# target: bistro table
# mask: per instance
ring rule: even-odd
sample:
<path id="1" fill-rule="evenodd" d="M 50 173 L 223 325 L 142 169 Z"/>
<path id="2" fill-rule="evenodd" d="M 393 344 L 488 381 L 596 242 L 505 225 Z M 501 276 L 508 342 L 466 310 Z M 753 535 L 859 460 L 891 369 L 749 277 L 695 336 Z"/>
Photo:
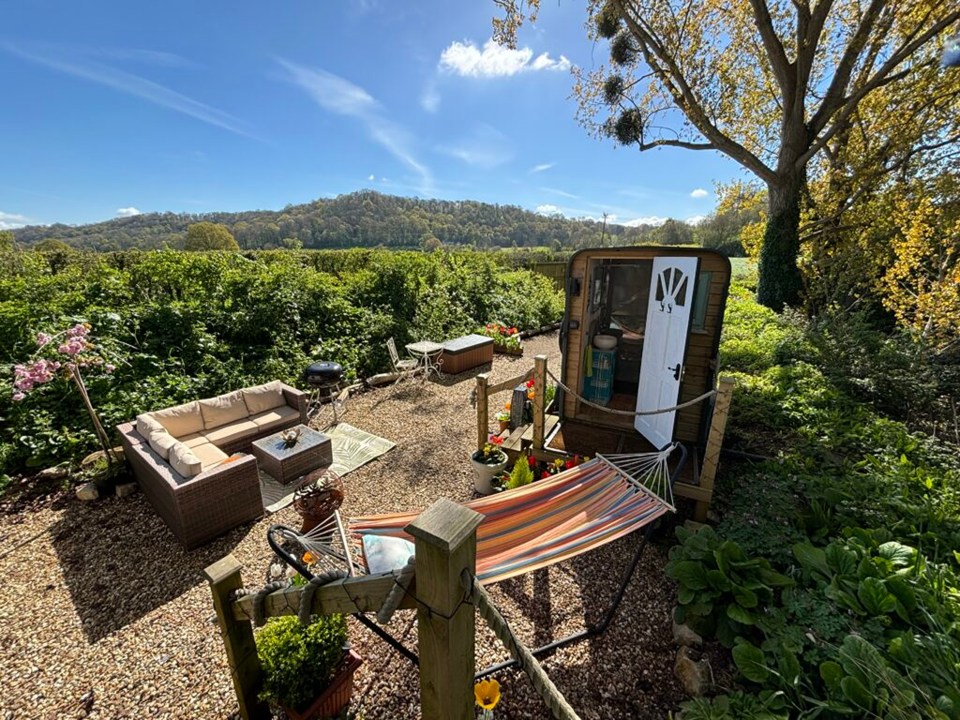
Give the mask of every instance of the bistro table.
<path id="1" fill-rule="evenodd" d="M 301 433 L 294 444 L 288 445 L 283 439 L 279 431 L 252 443 L 251 452 L 256 458 L 261 469 L 282 484 L 286 484 L 319 468 L 328 467 L 332 462 L 332 445 L 329 437 L 304 425 L 297 425 Z"/>
<path id="2" fill-rule="evenodd" d="M 407 344 L 405 347 L 409 354 L 417 359 L 423 371 L 424 380 L 428 378 L 431 372 L 436 374 L 437 378 L 442 378 L 442 374 L 440 369 L 442 363 L 441 356 L 444 350 L 444 345 L 430 341 L 419 341 L 419 342 Z"/>

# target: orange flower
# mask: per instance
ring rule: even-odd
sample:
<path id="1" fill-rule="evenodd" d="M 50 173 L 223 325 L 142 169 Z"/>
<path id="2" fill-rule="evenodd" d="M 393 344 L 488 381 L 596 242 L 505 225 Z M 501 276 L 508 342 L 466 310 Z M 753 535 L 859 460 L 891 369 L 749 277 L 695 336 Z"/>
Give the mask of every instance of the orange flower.
<path id="1" fill-rule="evenodd" d="M 488 680 L 483 680 L 475 684 L 475 697 L 477 705 L 486 710 L 493 710 L 499 701 L 501 696 L 499 682 L 493 678 Z"/>
<path id="2" fill-rule="evenodd" d="M 507 401 L 504 406 L 504 409 L 508 411 L 512 410 L 511 409 L 511 401 Z"/>
<path id="3" fill-rule="evenodd" d="M 309 565 L 317 561 L 318 559 L 316 555 L 309 551 L 306 551 L 302 557 L 303 562 Z"/>

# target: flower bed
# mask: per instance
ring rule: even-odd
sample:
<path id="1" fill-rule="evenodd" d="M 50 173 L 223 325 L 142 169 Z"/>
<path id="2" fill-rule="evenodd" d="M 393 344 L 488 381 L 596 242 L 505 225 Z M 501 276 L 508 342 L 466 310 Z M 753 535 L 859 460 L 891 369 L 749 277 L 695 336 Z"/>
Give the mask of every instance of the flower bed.
<path id="1" fill-rule="evenodd" d="M 494 340 L 494 353 L 507 354 L 518 356 L 522 356 L 523 352 L 519 331 L 516 327 L 509 327 L 496 322 L 487 323 L 478 333 L 490 337 Z"/>

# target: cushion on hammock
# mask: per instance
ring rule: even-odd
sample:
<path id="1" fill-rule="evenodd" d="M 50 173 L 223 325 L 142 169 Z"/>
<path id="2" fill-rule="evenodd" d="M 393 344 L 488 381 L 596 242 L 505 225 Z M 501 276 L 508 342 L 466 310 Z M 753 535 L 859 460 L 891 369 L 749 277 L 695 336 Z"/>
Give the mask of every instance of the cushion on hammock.
<path id="1" fill-rule="evenodd" d="M 415 548 L 414 544 L 404 539 L 390 536 L 362 535 L 362 543 L 364 556 L 369 574 L 379 574 L 401 569 L 405 566 L 410 557 L 415 556 Z"/>

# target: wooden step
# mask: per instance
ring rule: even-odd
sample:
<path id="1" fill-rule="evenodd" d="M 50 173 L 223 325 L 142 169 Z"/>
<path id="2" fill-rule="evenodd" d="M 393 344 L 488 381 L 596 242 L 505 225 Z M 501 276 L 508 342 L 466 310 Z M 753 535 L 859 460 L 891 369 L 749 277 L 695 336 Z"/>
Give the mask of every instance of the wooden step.
<path id="1" fill-rule="evenodd" d="M 555 415 L 548 415 L 545 417 L 544 430 L 544 438 L 548 437 L 553 429 L 559 421 L 559 416 Z M 533 424 L 531 423 L 524 432 L 521 439 L 521 447 L 525 449 L 526 448 L 532 446 L 533 440 Z"/>

